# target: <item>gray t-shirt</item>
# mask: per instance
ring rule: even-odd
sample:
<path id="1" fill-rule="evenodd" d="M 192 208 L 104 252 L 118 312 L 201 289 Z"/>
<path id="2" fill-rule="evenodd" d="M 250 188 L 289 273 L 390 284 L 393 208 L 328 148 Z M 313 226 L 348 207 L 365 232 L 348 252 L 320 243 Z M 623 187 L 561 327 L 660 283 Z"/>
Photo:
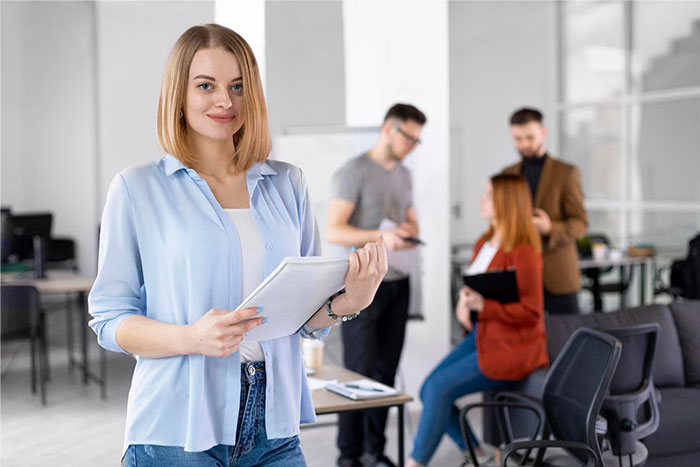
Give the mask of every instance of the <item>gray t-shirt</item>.
<path id="1" fill-rule="evenodd" d="M 413 206 L 411 174 L 407 168 L 398 163 L 393 171 L 386 170 L 373 161 L 366 152 L 365 153 L 350 160 L 345 164 L 333 175 L 332 184 L 332 198 L 342 199 L 354 203 L 355 208 L 349 220 L 348 224 L 361 229 L 377 229 L 384 218 L 394 221 L 397 225 L 406 221 L 406 214 L 408 209 Z M 393 280 L 404 276 L 397 272 L 390 270 L 384 280 Z"/>

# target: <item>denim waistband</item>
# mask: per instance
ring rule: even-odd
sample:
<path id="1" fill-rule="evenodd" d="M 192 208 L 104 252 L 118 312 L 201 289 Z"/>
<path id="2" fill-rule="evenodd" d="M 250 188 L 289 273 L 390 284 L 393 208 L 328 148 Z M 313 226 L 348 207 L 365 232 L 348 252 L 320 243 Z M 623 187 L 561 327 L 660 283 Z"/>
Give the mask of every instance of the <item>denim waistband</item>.
<path id="1" fill-rule="evenodd" d="M 261 361 L 257 362 L 249 362 L 241 364 L 241 383 L 252 383 L 256 381 L 262 381 L 266 379 L 265 372 L 265 361 Z"/>

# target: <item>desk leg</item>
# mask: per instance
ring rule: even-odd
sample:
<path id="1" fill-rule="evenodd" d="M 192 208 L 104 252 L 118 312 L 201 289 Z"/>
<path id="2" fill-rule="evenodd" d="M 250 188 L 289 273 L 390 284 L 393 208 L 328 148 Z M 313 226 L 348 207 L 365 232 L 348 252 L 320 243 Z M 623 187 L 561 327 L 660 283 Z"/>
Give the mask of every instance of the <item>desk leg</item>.
<path id="1" fill-rule="evenodd" d="M 645 304 L 646 300 L 646 286 L 647 280 L 646 276 L 647 270 L 647 261 L 640 263 L 640 306 Z"/>
<path id="2" fill-rule="evenodd" d="M 106 364 L 106 350 L 100 346 L 100 374 L 101 396 L 102 400 L 106 400 L 107 396 L 106 391 L 106 375 L 107 371 Z"/>
<path id="3" fill-rule="evenodd" d="M 83 367 L 83 381 L 86 386 L 88 383 L 89 366 L 88 356 L 87 333 L 87 326 L 85 321 L 87 314 L 85 293 L 80 291 L 78 295 L 80 318 L 79 322 L 81 333 L 81 339 Z"/>
<path id="4" fill-rule="evenodd" d="M 593 281 L 591 290 L 593 295 L 594 305 L 594 312 L 602 312 L 603 310 L 602 296 L 600 288 L 600 274 L 598 268 L 592 275 L 592 281 Z"/>
<path id="5" fill-rule="evenodd" d="M 397 406 L 398 412 L 398 466 L 403 467 L 405 462 L 404 455 L 404 405 L 402 404 Z"/>
<path id="6" fill-rule="evenodd" d="M 75 365 L 75 361 L 73 353 L 73 304 L 69 295 L 66 299 L 66 313 L 67 335 L 68 362 L 69 371 L 73 372 L 72 371 Z"/>
<path id="7" fill-rule="evenodd" d="M 622 284 L 620 292 L 620 309 L 625 309 L 627 305 L 627 290 L 625 286 L 626 276 L 626 269 L 624 265 L 620 265 L 620 283 Z"/>

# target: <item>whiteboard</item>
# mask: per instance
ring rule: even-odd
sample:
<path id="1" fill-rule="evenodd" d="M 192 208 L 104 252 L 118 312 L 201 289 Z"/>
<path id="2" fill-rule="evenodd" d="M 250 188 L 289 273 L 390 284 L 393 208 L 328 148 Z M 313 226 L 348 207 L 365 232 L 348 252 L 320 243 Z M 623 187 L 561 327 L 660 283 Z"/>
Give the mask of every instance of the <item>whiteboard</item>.
<path id="1" fill-rule="evenodd" d="M 291 163 L 301 168 L 307 183 L 322 240 L 322 249 L 324 256 L 345 256 L 349 250 L 327 242 L 324 233 L 328 215 L 332 176 L 345 162 L 365 152 L 373 146 L 378 138 L 379 128 L 317 127 L 289 128 L 274 141 L 271 158 Z"/>
<path id="2" fill-rule="evenodd" d="M 317 126 L 319 127 L 289 127 L 274 139 L 271 158 L 291 163 L 301 168 L 307 183 L 322 242 L 323 255 L 329 257 L 346 257 L 350 249 L 326 242 L 325 230 L 331 196 L 332 175 L 347 161 L 369 150 L 377 141 L 379 134 L 379 127 Z M 411 304 L 409 310 L 409 316 L 420 317 L 421 289 L 420 271 L 421 263 L 419 254 L 410 280 L 411 286 Z M 410 163 L 403 162 L 410 170 Z"/>

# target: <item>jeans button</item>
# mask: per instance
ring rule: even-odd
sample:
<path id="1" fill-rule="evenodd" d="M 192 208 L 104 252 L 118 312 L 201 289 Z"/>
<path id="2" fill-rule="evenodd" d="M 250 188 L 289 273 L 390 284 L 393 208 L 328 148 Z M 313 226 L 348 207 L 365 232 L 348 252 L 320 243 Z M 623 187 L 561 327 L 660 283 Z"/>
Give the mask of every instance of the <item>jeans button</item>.
<path id="1" fill-rule="evenodd" d="M 249 375 L 252 376 L 256 373 L 256 370 L 254 366 L 249 364 L 247 370 Z"/>

